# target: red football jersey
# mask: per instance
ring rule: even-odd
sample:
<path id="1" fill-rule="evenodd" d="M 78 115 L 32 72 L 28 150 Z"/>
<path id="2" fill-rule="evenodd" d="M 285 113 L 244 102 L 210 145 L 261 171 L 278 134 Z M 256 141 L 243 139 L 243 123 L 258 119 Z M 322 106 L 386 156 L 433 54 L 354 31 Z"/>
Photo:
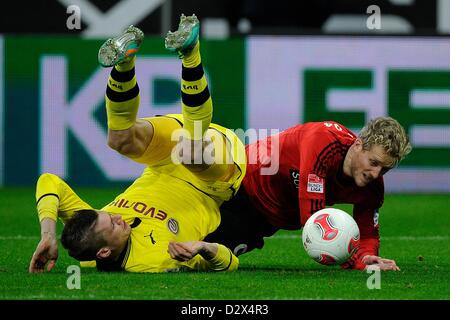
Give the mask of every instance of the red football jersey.
<path id="1" fill-rule="evenodd" d="M 361 263 L 360 258 L 367 254 L 378 255 L 379 240 L 378 223 L 378 210 L 382 205 L 384 197 L 384 184 L 381 176 L 364 187 L 357 187 L 352 178 L 343 175 L 343 164 L 347 151 L 356 139 L 356 135 L 340 124 L 333 121 L 303 123 L 290 128 L 276 135 L 271 136 L 246 146 L 248 160 L 246 176 L 243 181 L 243 186 L 251 201 L 253 206 L 264 215 L 271 224 L 279 228 L 292 230 L 301 228 L 312 214 L 319 210 L 337 203 L 349 203 L 354 205 L 353 216 L 359 226 L 361 239 L 359 251 L 346 266 L 361 269 L 366 266 Z"/>

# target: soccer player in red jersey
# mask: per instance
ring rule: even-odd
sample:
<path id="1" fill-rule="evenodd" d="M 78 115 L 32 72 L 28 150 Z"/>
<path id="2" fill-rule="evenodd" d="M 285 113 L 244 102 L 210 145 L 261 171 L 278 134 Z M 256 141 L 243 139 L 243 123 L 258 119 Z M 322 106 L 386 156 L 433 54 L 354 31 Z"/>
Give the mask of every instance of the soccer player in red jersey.
<path id="1" fill-rule="evenodd" d="M 353 204 L 353 217 L 359 226 L 361 239 L 359 248 L 349 261 L 342 265 L 343 268 L 365 269 L 367 265 L 377 264 L 381 270 L 399 270 L 394 260 L 379 258 L 379 236 L 378 211 L 383 204 L 384 196 L 383 175 L 396 166 L 411 150 L 411 146 L 403 128 L 395 119 L 388 117 L 380 117 L 372 120 L 363 128 L 358 136 L 340 124 L 332 121 L 299 124 L 284 131 L 246 146 L 248 160 L 246 176 L 238 193 L 233 199 L 224 203 L 221 208 L 222 221 L 218 229 L 213 233 L 207 236 L 206 241 L 217 241 L 234 249 L 235 254 L 241 254 L 264 246 L 264 237 L 269 237 L 280 229 L 297 230 L 301 228 L 312 214 L 323 208 L 339 203 Z M 269 167 L 279 168 L 275 172 L 263 173 Z"/>

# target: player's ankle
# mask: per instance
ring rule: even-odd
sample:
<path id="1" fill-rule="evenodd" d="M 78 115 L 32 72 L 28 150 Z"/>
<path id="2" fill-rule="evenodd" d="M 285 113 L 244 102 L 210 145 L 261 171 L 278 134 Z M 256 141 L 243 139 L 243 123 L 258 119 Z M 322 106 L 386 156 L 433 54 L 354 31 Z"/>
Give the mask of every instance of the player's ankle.
<path id="1" fill-rule="evenodd" d="M 116 70 L 120 72 L 125 72 L 131 70 L 135 65 L 136 56 L 135 56 L 130 59 L 131 60 L 125 61 L 123 62 L 115 65 Z"/>
<path id="2" fill-rule="evenodd" d="M 198 41 L 192 50 L 191 50 L 183 55 L 182 61 L 183 65 L 188 68 L 193 68 L 197 66 L 201 63 L 200 48 L 200 42 Z"/>

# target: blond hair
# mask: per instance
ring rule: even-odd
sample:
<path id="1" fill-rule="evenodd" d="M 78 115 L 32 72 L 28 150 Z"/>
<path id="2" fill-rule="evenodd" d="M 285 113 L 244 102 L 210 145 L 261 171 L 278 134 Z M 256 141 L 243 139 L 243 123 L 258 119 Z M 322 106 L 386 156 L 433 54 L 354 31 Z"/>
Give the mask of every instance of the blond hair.
<path id="1" fill-rule="evenodd" d="M 404 129 L 399 123 L 398 121 L 390 117 L 378 117 L 369 121 L 362 129 L 358 137 L 362 140 L 364 150 L 370 150 L 373 146 L 378 145 L 382 147 L 389 156 L 393 158 L 392 167 L 396 166 L 402 159 L 411 152 L 412 147 Z"/>

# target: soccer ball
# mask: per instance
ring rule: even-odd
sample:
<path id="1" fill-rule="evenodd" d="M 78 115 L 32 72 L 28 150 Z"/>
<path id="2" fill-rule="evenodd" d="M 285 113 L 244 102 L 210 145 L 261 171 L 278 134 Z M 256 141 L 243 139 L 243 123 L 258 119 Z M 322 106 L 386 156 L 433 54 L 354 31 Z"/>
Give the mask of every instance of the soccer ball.
<path id="1" fill-rule="evenodd" d="M 360 235 L 358 226 L 353 217 L 342 210 L 333 208 L 325 208 L 314 213 L 307 221 L 303 228 L 302 239 L 304 248 L 309 256 L 320 264 L 331 265 L 341 264 L 347 261 L 356 251 L 359 245 L 359 241 Z"/>

